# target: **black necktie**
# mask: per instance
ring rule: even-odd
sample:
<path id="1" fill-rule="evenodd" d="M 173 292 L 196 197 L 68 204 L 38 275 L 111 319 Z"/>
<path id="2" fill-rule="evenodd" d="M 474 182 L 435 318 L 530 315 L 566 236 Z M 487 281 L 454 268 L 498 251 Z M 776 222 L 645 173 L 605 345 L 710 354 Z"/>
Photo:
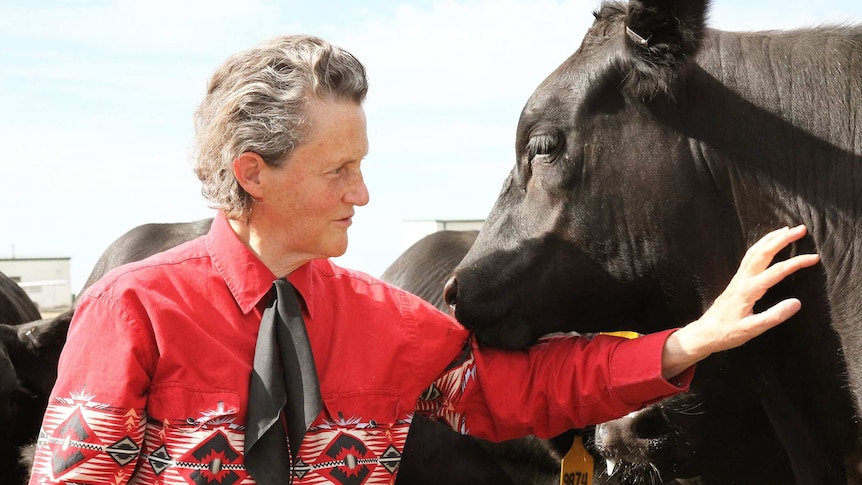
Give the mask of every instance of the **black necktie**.
<path id="1" fill-rule="evenodd" d="M 255 350 L 253 369 L 250 380 L 245 447 L 245 467 L 259 485 L 291 483 L 291 463 L 295 458 L 306 431 L 322 408 L 318 379 L 310 345 L 295 290 L 287 280 L 282 278 L 274 282 L 275 298 L 263 313 Z"/>

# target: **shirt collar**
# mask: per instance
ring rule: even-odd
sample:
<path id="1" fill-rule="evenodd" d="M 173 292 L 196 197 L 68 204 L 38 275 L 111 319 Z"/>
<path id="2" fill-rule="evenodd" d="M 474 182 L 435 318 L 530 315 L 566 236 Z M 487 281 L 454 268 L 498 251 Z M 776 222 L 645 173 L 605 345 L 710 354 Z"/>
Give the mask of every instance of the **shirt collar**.
<path id="1" fill-rule="evenodd" d="M 314 280 L 313 276 L 317 267 L 323 260 L 313 260 L 299 267 L 288 275 L 288 279 L 297 291 L 306 308 L 310 318 L 313 318 L 313 300 L 312 298 L 314 285 L 313 284 Z"/>
<path id="2" fill-rule="evenodd" d="M 207 250 L 212 260 L 214 268 L 220 273 L 243 313 L 248 314 L 269 291 L 275 278 L 273 274 L 240 240 L 231 227 L 223 213 L 219 212 L 214 219 L 213 223 L 205 241 Z"/>
<path id="3" fill-rule="evenodd" d="M 215 269 L 222 277 L 243 313 L 248 315 L 269 292 L 276 277 L 269 268 L 252 253 L 239 239 L 222 212 L 219 212 L 215 217 L 211 228 L 206 237 L 205 244 Z M 300 294 L 310 317 L 312 312 L 311 295 L 312 286 L 313 261 L 293 271 L 287 278 Z"/>

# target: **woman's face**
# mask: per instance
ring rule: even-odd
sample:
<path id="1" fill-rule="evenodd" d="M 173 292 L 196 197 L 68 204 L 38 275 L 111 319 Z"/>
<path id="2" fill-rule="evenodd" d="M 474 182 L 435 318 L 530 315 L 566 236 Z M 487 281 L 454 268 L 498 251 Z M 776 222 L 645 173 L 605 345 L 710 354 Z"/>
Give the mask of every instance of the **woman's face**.
<path id="1" fill-rule="evenodd" d="M 347 229 L 351 225 L 355 207 L 367 204 L 370 198 L 361 171 L 361 163 L 368 151 L 365 114 L 361 105 L 349 101 L 329 100 L 314 100 L 308 107 L 307 114 L 310 127 L 304 142 L 296 148 L 280 167 L 267 167 L 261 174 L 262 200 L 271 234 L 276 234 L 284 251 L 310 259 L 336 257 L 344 254 L 347 248 Z"/>

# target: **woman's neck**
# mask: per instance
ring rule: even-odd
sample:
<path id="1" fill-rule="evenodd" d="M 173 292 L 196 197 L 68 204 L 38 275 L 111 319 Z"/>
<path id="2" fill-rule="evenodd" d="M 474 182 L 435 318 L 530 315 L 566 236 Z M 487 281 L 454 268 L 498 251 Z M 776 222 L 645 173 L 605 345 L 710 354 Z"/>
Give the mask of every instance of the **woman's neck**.
<path id="1" fill-rule="evenodd" d="M 227 220 L 242 243 L 273 272 L 276 277 L 285 277 L 298 268 L 312 259 L 301 254 L 286 250 L 280 242 L 277 234 L 270 234 L 259 224 L 255 224 L 253 220 L 249 222 L 233 219 Z"/>

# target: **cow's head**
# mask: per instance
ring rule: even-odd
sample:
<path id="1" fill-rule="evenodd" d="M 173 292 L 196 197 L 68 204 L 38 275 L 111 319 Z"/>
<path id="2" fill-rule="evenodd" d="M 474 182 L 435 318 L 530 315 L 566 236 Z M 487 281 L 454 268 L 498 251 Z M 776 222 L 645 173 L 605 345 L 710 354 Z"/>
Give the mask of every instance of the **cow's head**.
<path id="1" fill-rule="evenodd" d="M 743 248 L 722 248 L 734 227 L 719 195 L 710 189 L 710 172 L 693 160 L 688 138 L 667 124 L 655 121 L 658 115 L 671 117 L 704 28 L 705 2 L 675 2 L 604 4 L 579 49 L 538 87 L 521 113 L 516 142 L 516 162 L 474 246 L 456 271 L 457 277 L 447 289 L 447 300 L 454 305 L 458 320 L 475 331 L 481 344 L 514 349 L 530 344 L 540 335 L 556 331 L 590 332 L 614 328 L 649 331 L 681 325 L 699 316 L 705 304 L 731 275 Z M 716 281 L 700 281 L 698 274 L 715 274 Z"/>

